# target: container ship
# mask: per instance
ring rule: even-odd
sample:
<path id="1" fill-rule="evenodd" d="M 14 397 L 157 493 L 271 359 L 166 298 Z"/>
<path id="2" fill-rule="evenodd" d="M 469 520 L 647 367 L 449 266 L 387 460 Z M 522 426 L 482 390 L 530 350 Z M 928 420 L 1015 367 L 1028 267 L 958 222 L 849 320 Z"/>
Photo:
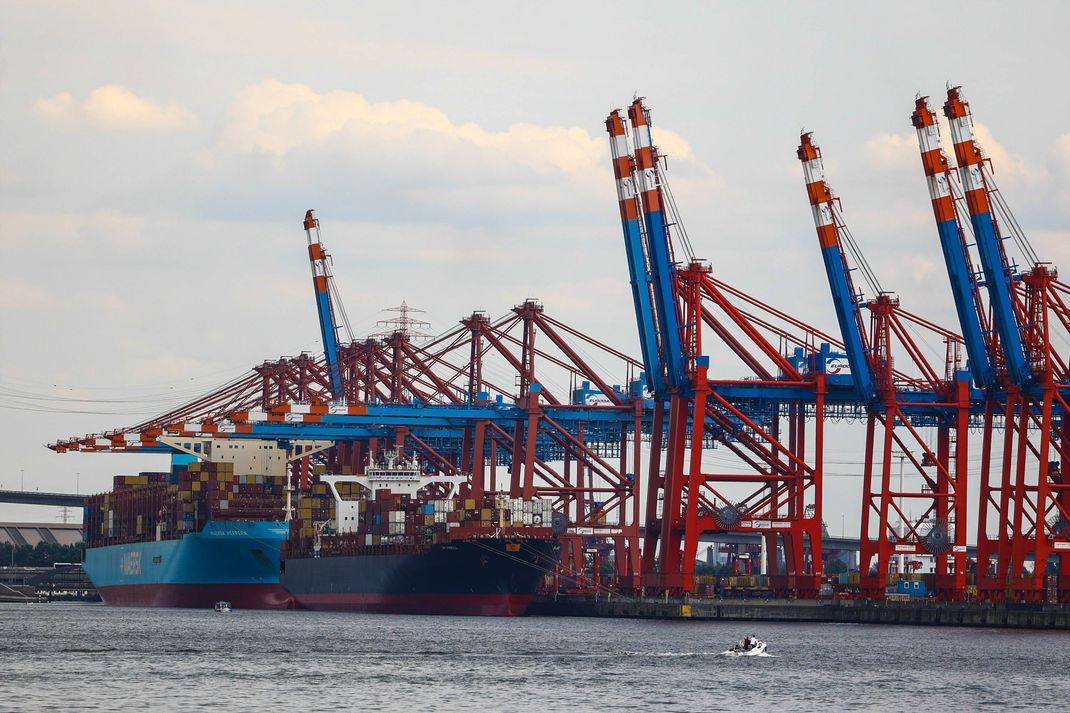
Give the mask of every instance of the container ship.
<path id="1" fill-rule="evenodd" d="M 317 610 L 392 613 L 512 616 L 523 615 L 535 592 L 551 579 L 561 552 L 556 536 L 564 531 L 564 517 L 553 513 L 550 501 L 489 496 L 479 499 L 457 496 L 458 487 L 468 479 L 462 476 L 422 476 L 419 464 L 396 449 L 369 463 L 363 475 L 325 475 L 320 486 L 330 488 L 334 517 L 319 522 L 308 503 L 284 550 L 281 583 L 301 607 Z"/>
<path id="2" fill-rule="evenodd" d="M 280 552 L 290 530 L 290 498 L 286 475 L 287 453 L 271 441 L 222 439 L 188 439 L 176 446 L 189 452 L 188 462 L 173 463 L 171 471 L 115 476 L 112 491 L 86 497 L 84 520 L 86 553 L 84 569 L 107 605 L 209 608 L 222 599 L 240 608 L 293 608 L 294 600 L 279 583 Z"/>

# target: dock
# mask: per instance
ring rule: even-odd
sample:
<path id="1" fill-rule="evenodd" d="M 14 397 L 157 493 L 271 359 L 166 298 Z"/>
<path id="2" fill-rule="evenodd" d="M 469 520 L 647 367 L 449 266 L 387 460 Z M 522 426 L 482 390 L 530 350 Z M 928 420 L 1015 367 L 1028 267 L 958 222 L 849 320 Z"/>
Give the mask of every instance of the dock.
<path id="1" fill-rule="evenodd" d="M 691 599 L 639 598 L 612 596 L 586 597 L 548 597 L 536 598 L 529 608 L 527 616 L 557 616 L 685 620 L 768 621 L 784 622 L 954 626 L 1026 629 L 1070 630 L 1070 606 L 1058 604 L 1029 604 L 970 602 L 754 599 Z"/>

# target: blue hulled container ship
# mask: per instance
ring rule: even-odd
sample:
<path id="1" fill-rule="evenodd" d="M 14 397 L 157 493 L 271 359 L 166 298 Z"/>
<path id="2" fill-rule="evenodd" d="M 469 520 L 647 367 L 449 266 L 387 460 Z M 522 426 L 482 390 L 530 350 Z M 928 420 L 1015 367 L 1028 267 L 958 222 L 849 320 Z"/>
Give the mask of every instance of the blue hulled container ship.
<path id="1" fill-rule="evenodd" d="M 87 548 L 84 569 L 106 604 L 130 606 L 210 608 L 219 600 L 229 601 L 234 607 L 264 609 L 293 607 L 293 599 L 279 584 L 280 552 L 289 532 L 288 522 L 234 520 L 207 522 L 199 532 L 190 532 L 177 539 L 129 543 Z"/>
<path id="2" fill-rule="evenodd" d="M 86 497 L 84 523 L 86 551 L 84 569 L 105 602 L 111 605 L 209 608 L 224 600 L 239 608 L 292 608 L 296 601 L 280 585 L 280 556 L 292 526 L 293 504 L 311 499 L 313 485 L 296 494 L 292 491 L 287 466 L 293 455 L 269 440 L 215 438 L 167 438 L 167 444 L 184 455 L 173 457 L 171 471 L 115 476 L 112 491 Z M 309 447 L 327 446 L 310 442 Z"/>

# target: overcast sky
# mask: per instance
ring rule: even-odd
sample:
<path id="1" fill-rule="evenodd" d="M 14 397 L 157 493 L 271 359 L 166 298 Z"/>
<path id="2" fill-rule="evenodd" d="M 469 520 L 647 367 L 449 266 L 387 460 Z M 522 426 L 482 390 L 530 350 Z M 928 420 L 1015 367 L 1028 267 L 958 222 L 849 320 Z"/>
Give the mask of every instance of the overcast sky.
<path id="1" fill-rule="evenodd" d="M 673 185 L 697 253 L 711 261 L 718 276 L 829 331 L 836 328 L 795 151 L 801 127 L 814 131 L 851 228 L 885 287 L 896 290 L 910 309 L 952 327 L 954 319 L 910 118 L 916 92 L 931 94 L 939 107 L 947 81 L 963 85 L 1000 183 L 1042 258 L 1070 265 L 1070 96 L 1064 80 L 1070 57 L 1065 35 L 1070 12 L 1064 3 L 944 2 L 924 5 L 853 3 L 645 3 L 318 3 L 306 10 L 293 3 L 53 3 L 38 1 L 0 4 L 0 485 L 47 490 L 98 490 L 115 474 L 162 467 L 159 457 L 51 453 L 44 443 L 135 422 L 243 372 L 258 361 L 320 347 L 300 221 L 306 208 L 316 208 L 349 314 L 357 331 L 370 331 L 381 310 L 407 299 L 441 331 L 475 308 L 498 315 L 526 297 L 539 297 L 555 317 L 638 355 L 604 124 L 606 112 L 644 94 L 654 112 L 655 137 L 670 156 Z M 829 525 L 857 521 L 858 478 L 835 478 L 826 487 Z M 844 431 L 828 446 L 838 471 L 851 470 L 860 431 Z M 0 520 L 56 520 L 56 509 L 0 506 Z M 742 376 L 741 364 L 714 362 L 715 375 Z"/>

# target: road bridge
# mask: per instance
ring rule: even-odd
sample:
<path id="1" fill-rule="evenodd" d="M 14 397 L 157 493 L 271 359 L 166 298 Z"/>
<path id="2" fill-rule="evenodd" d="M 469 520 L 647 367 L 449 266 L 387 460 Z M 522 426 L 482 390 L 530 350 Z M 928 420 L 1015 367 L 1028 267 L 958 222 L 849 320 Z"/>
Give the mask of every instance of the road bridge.
<path id="1" fill-rule="evenodd" d="M 9 503 L 31 505 L 43 505 L 63 507 L 83 507 L 85 496 L 78 494 L 17 490 L 0 490 L 0 503 Z"/>

